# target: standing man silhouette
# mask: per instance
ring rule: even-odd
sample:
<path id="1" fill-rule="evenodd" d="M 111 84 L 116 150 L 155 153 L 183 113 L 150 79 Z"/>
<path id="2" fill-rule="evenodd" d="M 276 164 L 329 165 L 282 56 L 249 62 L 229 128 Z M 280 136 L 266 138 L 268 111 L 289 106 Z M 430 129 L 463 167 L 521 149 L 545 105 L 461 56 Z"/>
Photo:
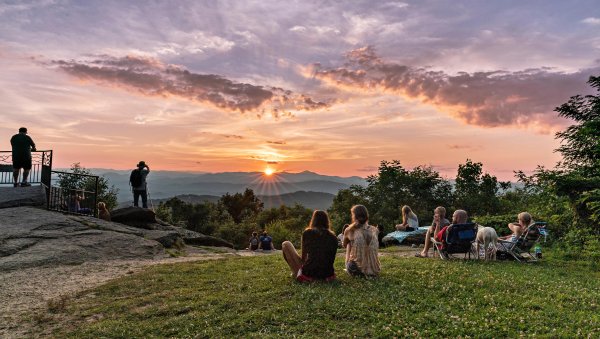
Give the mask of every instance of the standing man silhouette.
<path id="1" fill-rule="evenodd" d="M 144 161 L 140 161 L 137 165 L 137 168 L 132 171 L 130 177 L 130 182 L 132 189 L 134 197 L 134 206 L 138 207 L 139 198 L 141 195 L 142 201 L 142 208 L 148 208 L 147 201 L 147 185 L 146 178 L 150 171 L 149 167 L 148 167 Z"/>
<path id="2" fill-rule="evenodd" d="M 21 127 L 18 134 L 16 134 L 11 138 L 13 169 L 14 187 L 18 187 L 19 183 L 18 181 L 20 170 L 23 169 L 23 177 L 20 186 L 23 187 L 32 186 L 27 181 L 29 173 L 32 167 L 32 160 L 31 151 L 36 151 L 36 147 L 31 137 L 27 135 L 27 128 Z"/>

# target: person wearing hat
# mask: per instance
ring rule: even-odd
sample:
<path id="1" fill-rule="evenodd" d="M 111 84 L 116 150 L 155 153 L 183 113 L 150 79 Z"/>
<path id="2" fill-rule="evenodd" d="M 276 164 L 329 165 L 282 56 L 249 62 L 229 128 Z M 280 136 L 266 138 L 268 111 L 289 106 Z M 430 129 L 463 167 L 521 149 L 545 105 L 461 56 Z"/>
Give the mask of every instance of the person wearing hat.
<path id="1" fill-rule="evenodd" d="M 27 135 L 27 128 L 21 127 L 18 134 L 15 134 L 11 139 L 13 168 L 14 188 L 19 186 L 18 180 L 21 168 L 23 171 L 23 177 L 20 186 L 24 187 L 31 186 L 27 181 L 29 173 L 32 167 L 32 160 L 31 151 L 36 151 L 36 147 L 31 137 Z"/>
<path id="2" fill-rule="evenodd" d="M 144 161 L 140 161 L 137 165 L 137 168 L 132 171 L 130 177 L 130 182 L 133 193 L 134 199 L 134 206 L 138 207 L 139 198 L 141 195 L 142 201 L 142 208 L 148 208 L 147 203 L 147 185 L 146 178 L 150 171 L 149 167 L 148 167 Z"/>

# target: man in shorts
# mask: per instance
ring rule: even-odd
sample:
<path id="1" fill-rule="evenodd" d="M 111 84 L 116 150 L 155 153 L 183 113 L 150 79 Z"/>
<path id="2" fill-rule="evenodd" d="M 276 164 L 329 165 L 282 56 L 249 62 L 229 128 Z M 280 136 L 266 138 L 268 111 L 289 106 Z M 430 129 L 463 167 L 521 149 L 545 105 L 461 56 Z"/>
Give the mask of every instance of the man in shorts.
<path id="1" fill-rule="evenodd" d="M 20 170 L 23 169 L 23 176 L 20 186 L 23 187 L 31 186 L 27 181 L 32 165 L 32 160 L 31 151 L 36 151 L 36 147 L 31 137 L 27 135 L 27 128 L 21 127 L 18 134 L 16 134 L 11 138 L 13 169 L 14 187 L 19 187 L 18 177 L 19 179 Z"/>

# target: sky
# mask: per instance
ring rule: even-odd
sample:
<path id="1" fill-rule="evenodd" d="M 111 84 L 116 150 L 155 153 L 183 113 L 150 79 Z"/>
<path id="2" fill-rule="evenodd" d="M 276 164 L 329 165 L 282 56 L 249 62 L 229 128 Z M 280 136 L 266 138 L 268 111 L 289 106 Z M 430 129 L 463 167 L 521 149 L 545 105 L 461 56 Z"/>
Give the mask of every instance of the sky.
<path id="1" fill-rule="evenodd" d="M 560 117 L 552 110 L 574 95 L 592 93 L 586 82 L 590 75 L 600 75 L 600 12 L 597 1 L 254 1 L 82 1 L 53 0 L 21 1 L 0 0 L 0 149 L 10 150 L 9 138 L 24 125 L 40 149 L 54 149 L 54 167 L 67 167 L 75 161 L 88 168 L 128 169 L 144 159 L 153 169 L 206 172 L 275 170 L 293 172 L 308 171 L 343 176 L 375 174 L 381 160 L 399 160 L 404 167 L 431 166 L 445 177 L 454 178 L 458 165 L 469 159 L 483 163 L 484 170 L 503 180 L 512 180 L 514 170 L 532 171 L 539 165 L 553 167 L 560 159 L 554 134 L 572 123 Z"/>

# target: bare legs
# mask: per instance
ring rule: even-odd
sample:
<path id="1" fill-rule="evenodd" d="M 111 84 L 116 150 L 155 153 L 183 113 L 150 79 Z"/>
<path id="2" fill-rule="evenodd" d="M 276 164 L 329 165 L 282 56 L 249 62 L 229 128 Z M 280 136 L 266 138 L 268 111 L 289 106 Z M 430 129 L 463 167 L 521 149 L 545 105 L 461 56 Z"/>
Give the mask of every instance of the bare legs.
<path id="1" fill-rule="evenodd" d="M 13 169 L 13 174 L 14 184 L 16 185 L 20 182 L 18 182 L 20 171 L 20 169 Z M 29 169 L 23 169 L 23 177 L 22 181 L 23 183 L 27 183 L 28 176 L 30 171 Z"/>
<path id="2" fill-rule="evenodd" d="M 297 276 L 298 272 L 302 266 L 302 259 L 291 242 L 287 241 L 282 243 L 282 250 L 283 256 L 290 268 L 294 278 Z"/>
<path id="3" fill-rule="evenodd" d="M 431 233 L 433 232 L 432 227 L 430 227 L 427 232 L 425 237 L 425 241 L 424 248 L 420 254 L 421 256 L 426 257 L 428 256 L 428 252 L 431 247 Z"/>

